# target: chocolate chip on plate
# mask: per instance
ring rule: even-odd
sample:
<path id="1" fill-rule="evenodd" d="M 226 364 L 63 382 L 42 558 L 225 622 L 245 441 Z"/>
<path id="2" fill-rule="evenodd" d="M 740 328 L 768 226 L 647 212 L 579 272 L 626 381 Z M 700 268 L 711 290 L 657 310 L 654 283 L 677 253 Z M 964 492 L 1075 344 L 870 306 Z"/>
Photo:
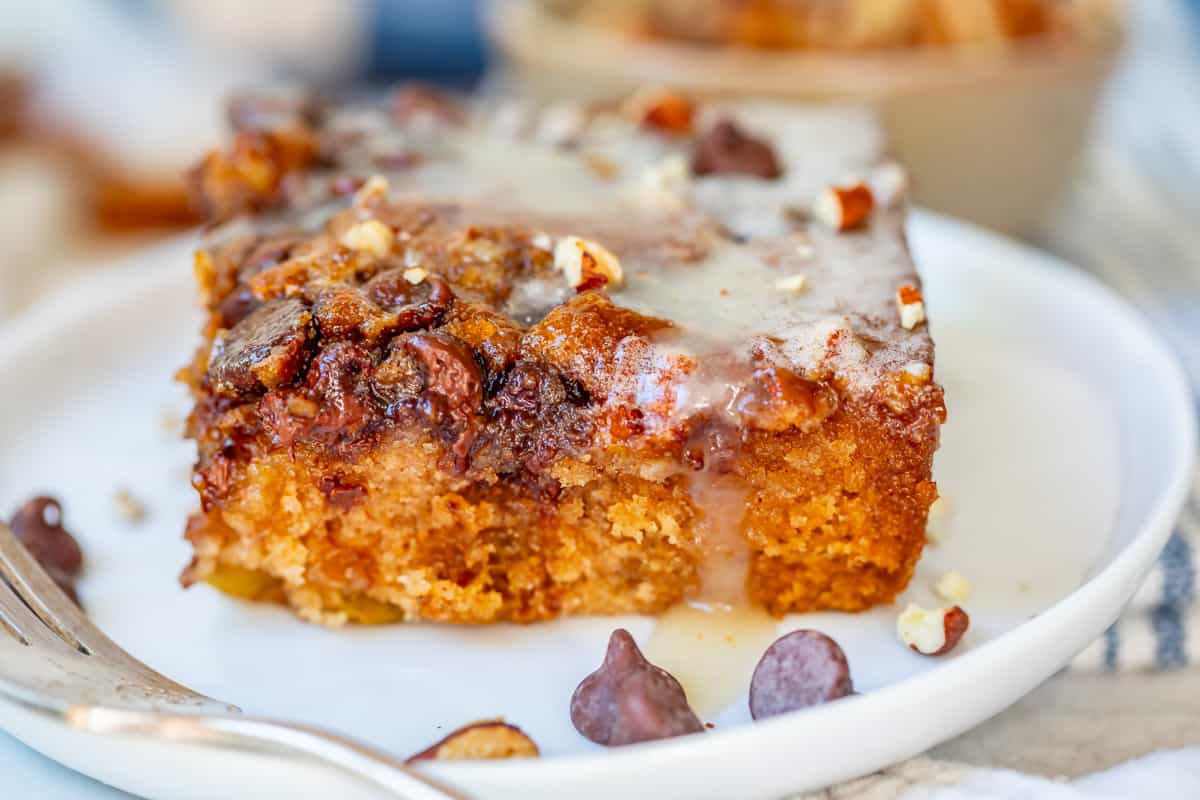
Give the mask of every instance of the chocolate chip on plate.
<path id="1" fill-rule="evenodd" d="M 774 179 L 782 176 L 782 170 L 771 144 L 748 134 L 729 119 L 721 119 L 696 139 L 692 159 L 692 171 L 697 175 L 708 175 L 741 174 L 767 179 Z"/>
<path id="2" fill-rule="evenodd" d="M 675 678 L 646 659 L 627 630 L 617 629 L 611 635 L 606 655 L 601 667 L 583 680 L 573 694 L 570 706 L 571 719 L 577 730 L 590 741 L 609 746 L 618 746 L 700 732 L 705 729 L 688 704 L 684 690 Z"/>
<path id="3" fill-rule="evenodd" d="M 760 719 L 816 705 L 846 696 L 854 692 L 847 660 L 840 646 L 828 636 L 814 630 L 798 630 L 777 639 L 766 651 L 756 667 L 752 677 L 749 694 L 751 717 Z"/>
<path id="4" fill-rule="evenodd" d="M 79 602 L 74 583 L 84 567 L 82 550 L 73 536 L 65 530 L 62 524 L 62 507 L 56 499 L 48 497 L 35 497 L 21 506 L 9 522 L 9 526 L 17 538 L 61 589 L 78 605 Z"/>

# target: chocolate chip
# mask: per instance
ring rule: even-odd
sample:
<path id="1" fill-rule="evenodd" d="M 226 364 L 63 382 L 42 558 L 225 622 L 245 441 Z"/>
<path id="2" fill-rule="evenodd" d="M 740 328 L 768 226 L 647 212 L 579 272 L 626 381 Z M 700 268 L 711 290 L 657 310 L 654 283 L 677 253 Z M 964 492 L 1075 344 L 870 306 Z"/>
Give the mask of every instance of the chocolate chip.
<path id="1" fill-rule="evenodd" d="M 417 360 L 424 374 L 426 391 L 439 397 L 449 415 L 463 421 L 481 413 L 483 393 L 483 375 L 480 367 L 469 347 L 455 337 L 442 333 L 418 333 L 405 335 L 400 346 Z"/>
<path id="2" fill-rule="evenodd" d="M 57 500 L 49 497 L 36 497 L 23 504 L 11 519 L 9 526 L 17 538 L 61 589 L 79 606 L 79 602 L 74 585 L 75 578 L 81 573 L 83 565 L 83 555 L 76 539 L 62 527 L 62 509 Z"/>
<path id="3" fill-rule="evenodd" d="M 222 328 L 231 329 L 244 319 L 262 303 L 249 290 L 242 288 L 234 291 L 223 300 L 218 308 Z"/>
<path id="4" fill-rule="evenodd" d="M 777 639 L 766 651 L 756 667 L 750 684 L 749 699 L 751 715 L 755 720 L 820 704 L 846 696 L 854 691 L 846 657 L 838 644 L 826 635 L 812 630 L 799 630 Z"/>
<path id="5" fill-rule="evenodd" d="M 322 426 L 334 431 L 348 433 L 358 428 L 372 413 L 372 405 L 366 380 L 372 368 L 372 359 L 369 353 L 360 346 L 344 342 L 337 342 L 325 346 L 314 360 L 308 379 L 309 388 L 321 399 L 319 420 Z"/>
<path id="6" fill-rule="evenodd" d="M 670 674 L 646 660 L 628 631 L 619 628 L 611 636 L 604 661 L 600 668 L 582 681 L 571 698 L 570 715 L 575 728 L 589 740 L 609 746 L 617 746 L 701 732 L 704 728 L 688 704 L 684 690 Z"/>
<path id="7" fill-rule="evenodd" d="M 692 159 L 692 171 L 697 175 L 743 174 L 768 179 L 779 178 L 783 173 L 773 149 L 767 142 L 749 135 L 729 119 L 722 119 L 698 137 L 695 143 Z"/>
<path id="8" fill-rule="evenodd" d="M 214 344 L 207 374 L 218 394 L 236 396 L 255 393 L 280 387 L 291 382 L 307 361 L 313 337 L 312 314 L 298 299 L 280 299 L 271 301 L 254 310 Z"/>
<path id="9" fill-rule="evenodd" d="M 392 269 L 380 273 L 370 280 L 364 287 L 368 297 L 379 306 L 395 315 L 395 329 L 401 331 L 413 331 L 429 327 L 437 323 L 450 307 L 455 298 L 454 292 L 448 283 L 438 275 L 429 275 L 419 283 L 414 285 L 406 278 L 404 269 Z"/>
<path id="10" fill-rule="evenodd" d="M 505 375 L 503 386 L 496 396 L 495 406 L 499 409 L 508 410 L 531 415 L 537 415 L 543 410 L 567 401 L 568 397 L 566 385 L 558 373 L 546 365 L 535 362 L 520 362 L 510 369 Z"/>
<path id="11" fill-rule="evenodd" d="M 301 240 L 296 235 L 279 235 L 264 238 L 257 242 L 244 257 L 238 269 L 238 278 L 240 282 L 246 282 L 264 270 L 276 265 L 288 258 L 292 251 Z"/>
<path id="12" fill-rule="evenodd" d="M 390 406 L 407 398 L 416 397 L 425 387 L 425 377 L 420 364 L 415 355 L 405 349 L 402 341 L 394 341 L 387 357 L 373 371 L 370 384 L 373 392 L 383 405 Z"/>

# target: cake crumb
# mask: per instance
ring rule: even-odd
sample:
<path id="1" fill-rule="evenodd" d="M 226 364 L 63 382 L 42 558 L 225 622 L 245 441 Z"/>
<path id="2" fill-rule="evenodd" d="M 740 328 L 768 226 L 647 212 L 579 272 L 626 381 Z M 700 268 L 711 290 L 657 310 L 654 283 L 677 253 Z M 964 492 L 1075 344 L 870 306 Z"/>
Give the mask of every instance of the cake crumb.
<path id="1" fill-rule="evenodd" d="M 952 504 L 949 498 L 944 496 L 940 496 L 929 506 L 926 528 L 926 539 L 929 544 L 936 545 L 944 541 L 948 533 L 949 520 L 952 510 Z"/>
<path id="2" fill-rule="evenodd" d="M 807 277 L 803 274 L 796 274 L 777 279 L 774 286 L 780 291 L 793 294 L 802 292 L 807 286 Z"/>
<path id="3" fill-rule="evenodd" d="M 146 518 L 146 508 L 127 488 L 119 487 L 114 491 L 113 502 L 117 512 L 126 522 L 135 523 L 140 522 Z"/>
<path id="4" fill-rule="evenodd" d="M 160 428 L 164 434 L 176 438 L 181 436 L 184 431 L 184 421 L 182 416 L 177 412 L 170 410 L 164 410 L 159 419 Z"/>
<path id="5" fill-rule="evenodd" d="M 937 595 L 944 600 L 955 603 L 965 602 L 969 597 L 973 588 L 970 582 L 960 573 L 956 571 L 950 571 L 945 574 L 935 583 L 934 590 Z"/>

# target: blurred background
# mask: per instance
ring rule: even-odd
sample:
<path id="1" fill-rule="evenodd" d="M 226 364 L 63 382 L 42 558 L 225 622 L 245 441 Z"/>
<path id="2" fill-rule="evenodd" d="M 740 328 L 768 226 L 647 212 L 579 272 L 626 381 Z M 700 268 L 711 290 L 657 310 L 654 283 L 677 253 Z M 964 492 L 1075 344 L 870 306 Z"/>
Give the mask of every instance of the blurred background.
<path id="1" fill-rule="evenodd" d="M 1195 301 L 1196 243 L 1186 235 L 1200 218 L 1200 57 L 1200 0 L 352 0 L 56 0 L 0 4 L 0 317 L 13 312 L 90 265 L 199 222 L 186 195 L 183 172 L 222 137 L 224 100 L 236 88 L 299 82 L 337 93 L 414 78 L 492 93 L 518 91 L 546 100 L 610 95 L 646 83 L 670 84 L 709 94 L 751 93 L 797 102 L 866 102 L 879 109 L 900 155 L 912 169 L 919 202 L 1057 250 L 1153 304 Z M 1179 345 L 1196 370 L 1196 336 Z"/>

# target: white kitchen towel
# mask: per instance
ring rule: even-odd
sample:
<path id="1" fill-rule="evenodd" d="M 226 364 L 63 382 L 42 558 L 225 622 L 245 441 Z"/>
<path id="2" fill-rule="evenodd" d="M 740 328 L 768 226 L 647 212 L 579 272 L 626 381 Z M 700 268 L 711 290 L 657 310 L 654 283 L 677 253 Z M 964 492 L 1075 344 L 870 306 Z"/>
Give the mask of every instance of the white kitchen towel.
<path id="1" fill-rule="evenodd" d="M 802 797 L 795 800 L 1035 800 L 1176 800 L 1200 797 L 1200 748 L 1153 754 L 1102 772 L 1069 781 L 1043 778 L 1006 770 L 987 769 L 928 759 L 914 759 L 874 775 Z"/>

